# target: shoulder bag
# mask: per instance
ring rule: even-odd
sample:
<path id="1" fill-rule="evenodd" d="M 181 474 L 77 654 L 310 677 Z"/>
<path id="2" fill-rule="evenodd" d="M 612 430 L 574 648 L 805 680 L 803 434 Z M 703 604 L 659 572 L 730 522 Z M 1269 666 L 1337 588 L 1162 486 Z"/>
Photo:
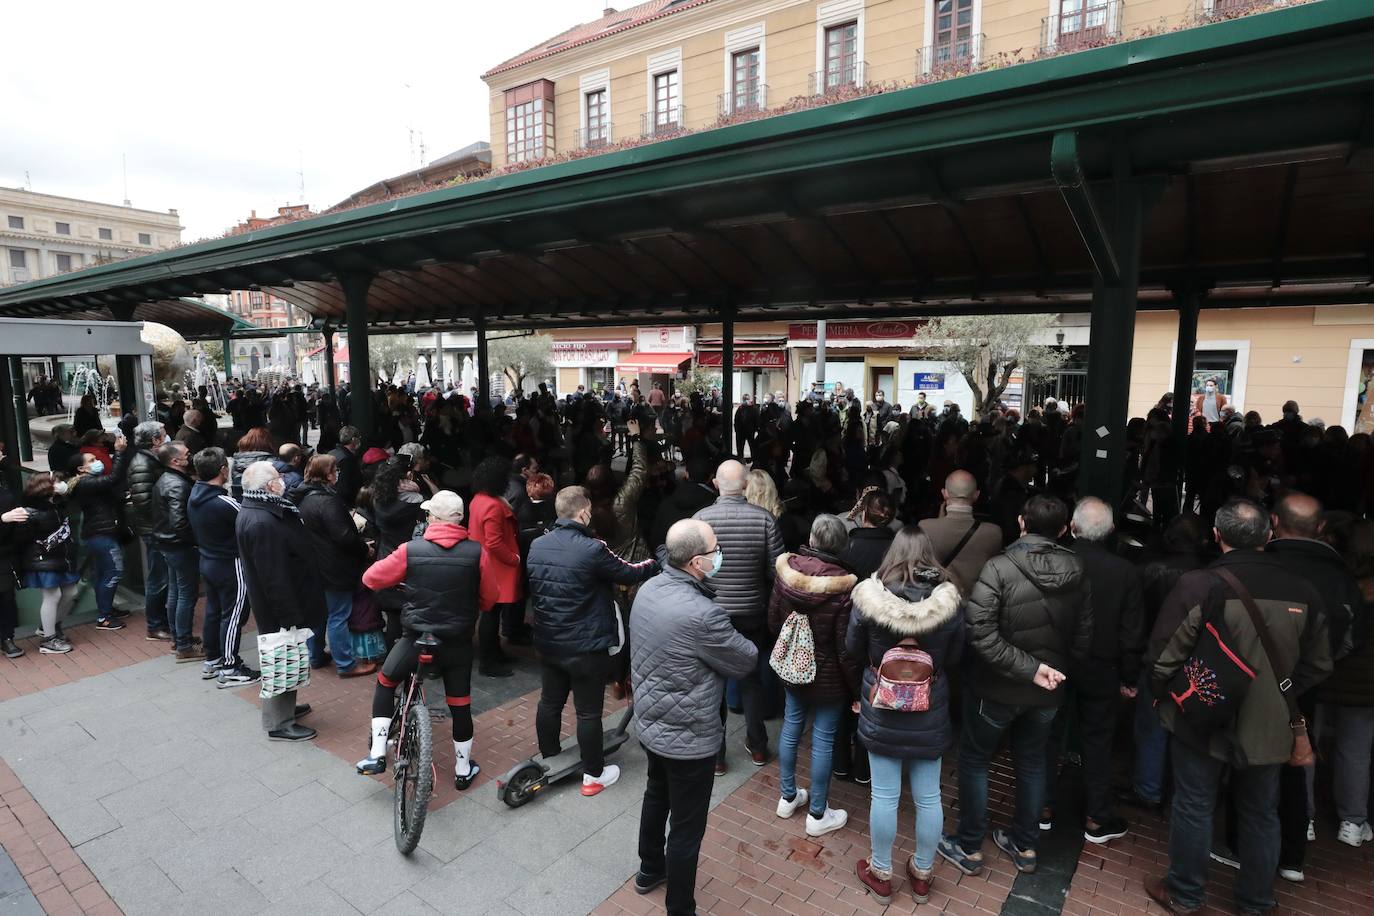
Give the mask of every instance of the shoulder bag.
<path id="1" fill-rule="evenodd" d="M 941 566 L 947 568 L 958 556 L 966 546 L 974 535 L 982 523 L 975 519 L 970 527 L 966 531 L 961 539 L 946 556 L 942 558 Z"/>

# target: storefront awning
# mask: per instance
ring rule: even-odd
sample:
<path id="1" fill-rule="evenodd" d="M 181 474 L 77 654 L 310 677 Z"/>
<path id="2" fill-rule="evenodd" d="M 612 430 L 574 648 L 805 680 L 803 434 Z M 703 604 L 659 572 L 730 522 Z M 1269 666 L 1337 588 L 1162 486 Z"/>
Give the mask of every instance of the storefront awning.
<path id="1" fill-rule="evenodd" d="M 672 373 L 677 371 L 682 364 L 692 359 L 693 354 L 684 352 L 634 352 L 620 360 L 617 366 L 618 372 L 635 373 Z"/>
<path id="2" fill-rule="evenodd" d="M 785 369 L 787 364 L 786 350 L 779 348 L 771 349 L 735 349 L 733 356 L 733 369 Z M 706 367 L 719 367 L 723 365 L 723 354 L 721 350 L 701 350 L 698 355 L 698 365 Z"/>

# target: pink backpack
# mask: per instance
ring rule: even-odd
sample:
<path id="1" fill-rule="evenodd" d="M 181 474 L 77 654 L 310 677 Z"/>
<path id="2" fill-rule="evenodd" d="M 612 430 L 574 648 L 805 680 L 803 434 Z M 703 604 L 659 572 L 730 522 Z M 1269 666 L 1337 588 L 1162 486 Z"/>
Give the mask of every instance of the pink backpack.
<path id="1" fill-rule="evenodd" d="M 874 669 L 875 681 L 870 698 L 871 705 L 876 709 L 906 712 L 924 712 L 930 709 L 931 686 L 934 676 L 933 658 L 920 648 L 914 638 L 906 638 L 885 652 L 878 666 Z"/>

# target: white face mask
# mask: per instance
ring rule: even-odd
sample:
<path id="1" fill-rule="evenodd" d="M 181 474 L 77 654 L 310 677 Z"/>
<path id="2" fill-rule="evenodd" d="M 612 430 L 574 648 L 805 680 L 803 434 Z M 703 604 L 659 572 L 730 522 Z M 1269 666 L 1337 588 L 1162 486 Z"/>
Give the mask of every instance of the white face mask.
<path id="1" fill-rule="evenodd" d="M 55 495 L 65 495 L 68 491 L 68 483 L 65 481 L 56 481 L 53 486 Z"/>

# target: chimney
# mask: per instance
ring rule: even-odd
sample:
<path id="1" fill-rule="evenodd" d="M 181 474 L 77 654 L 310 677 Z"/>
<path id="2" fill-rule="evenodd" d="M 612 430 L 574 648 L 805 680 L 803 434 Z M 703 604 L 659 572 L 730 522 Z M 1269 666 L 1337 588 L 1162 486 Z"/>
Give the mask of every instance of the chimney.
<path id="1" fill-rule="evenodd" d="M 606 6 L 603 10 L 603 18 L 609 17 L 617 13 L 616 8 L 610 6 Z"/>

